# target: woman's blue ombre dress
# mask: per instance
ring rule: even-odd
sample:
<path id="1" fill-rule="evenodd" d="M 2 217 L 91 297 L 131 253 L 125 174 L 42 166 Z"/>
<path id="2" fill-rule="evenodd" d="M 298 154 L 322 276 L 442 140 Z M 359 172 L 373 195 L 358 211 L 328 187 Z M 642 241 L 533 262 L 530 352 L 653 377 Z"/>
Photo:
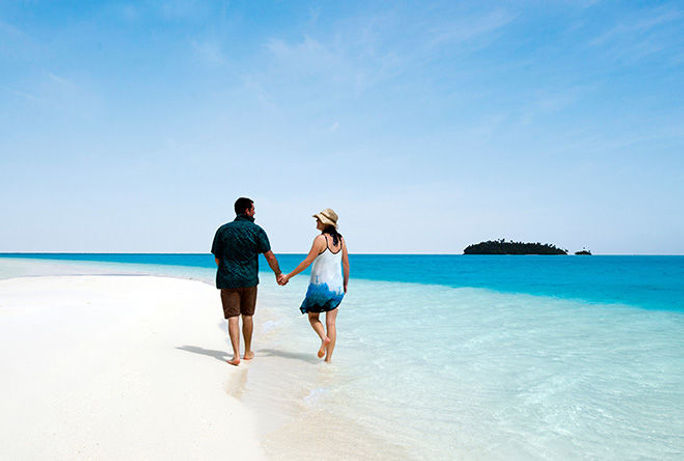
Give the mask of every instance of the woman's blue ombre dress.
<path id="1" fill-rule="evenodd" d="M 300 308 L 302 313 L 314 312 L 315 313 L 326 312 L 337 308 L 344 296 L 342 269 L 341 265 L 342 249 L 334 254 L 328 247 L 323 252 L 316 257 L 312 264 L 311 277 L 305 298 Z"/>

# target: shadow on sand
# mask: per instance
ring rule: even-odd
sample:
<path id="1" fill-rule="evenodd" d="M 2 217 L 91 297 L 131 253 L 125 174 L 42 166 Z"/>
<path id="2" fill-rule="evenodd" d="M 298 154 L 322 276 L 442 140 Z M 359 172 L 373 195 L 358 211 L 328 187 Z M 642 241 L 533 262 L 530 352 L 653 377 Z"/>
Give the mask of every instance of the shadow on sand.
<path id="1" fill-rule="evenodd" d="M 176 349 L 184 351 L 207 356 L 212 357 L 220 361 L 224 362 L 231 357 L 224 351 L 206 349 L 199 347 L 195 346 L 183 345 L 185 346 L 176 347 Z"/>
<path id="2" fill-rule="evenodd" d="M 303 353 L 286 351 L 282 350 L 268 349 L 259 349 L 257 352 L 257 356 L 261 355 L 268 357 L 268 356 L 285 358 L 290 359 L 300 360 L 304 361 L 308 363 L 317 363 L 322 360 L 316 358 L 313 353 Z"/>
<path id="3" fill-rule="evenodd" d="M 279 357 L 289 359 L 300 360 L 309 363 L 317 363 L 322 360 L 316 358 L 312 353 L 302 353 L 271 349 L 258 349 L 256 352 L 256 356 L 271 357 Z M 176 347 L 176 349 L 197 354 L 203 355 L 214 358 L 222 362 L 224 362 L 232 356 L 225 351 L 211 350 L 196 346 L 185 345 L 183 346 Z"/>

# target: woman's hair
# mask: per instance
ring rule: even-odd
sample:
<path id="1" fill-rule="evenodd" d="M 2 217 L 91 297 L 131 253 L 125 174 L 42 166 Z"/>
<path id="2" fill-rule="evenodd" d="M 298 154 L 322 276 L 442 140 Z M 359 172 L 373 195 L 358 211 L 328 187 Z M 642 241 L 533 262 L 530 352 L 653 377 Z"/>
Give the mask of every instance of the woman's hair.
<path id="1" fill-rule="evenodd" d="M 324 225 L 324 229 L 321 232 L 326 233 L 332 236 L 333 240 L 333 245 L 336 246 L 342 237 L 342 235 L 338 233 L 336 227 L 332 225 Z"/>

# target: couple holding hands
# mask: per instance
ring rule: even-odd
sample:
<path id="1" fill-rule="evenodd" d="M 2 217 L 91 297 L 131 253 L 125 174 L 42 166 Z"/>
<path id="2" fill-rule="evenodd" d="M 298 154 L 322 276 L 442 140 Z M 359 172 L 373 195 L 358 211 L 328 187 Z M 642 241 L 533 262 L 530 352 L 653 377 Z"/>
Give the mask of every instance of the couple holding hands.
<path id="1" fill-rule="evenodd" d="M 263 254 L 276 276 L 277 283 L 283 287 L 290 279 L 312 265 L 310 282 L 300 310 L 308 315 L 310 324 L 322 341 L 317 356 L 330 363 L 336 340 L 336 324 L 337 309 L 346 292 L 349 278 L 349 263 L 346 243 L 337 230 L 338 215 L 331 209 L 326 209 L 314 215 L 317 229 L 322 233 L 314 238 L 311 249 L 306 257 L 292 272 L 285 274 L 281 272 L 265 231 L 254 223 L 255 208 L 253 200 L 241 196 L 235 203 L 236 219 L 221 226 L 215 234 L 212 250 L 217 266 L 216 285 L 220 292 L 224 318 L 228 320 L 228 330 L 234 356 L 226 362 L 232 365 L 240 365 L 239 347 L 240 337 L 239 318 L 242 317 L 242 329 L 245 345 L 243 358 L 247 361 L 255 357 L 251 344 L 253 328 L 253 317 L 256 305 L 258 278 L 258 254 Z M 322 312 L 326 313 L 325 328 L 319 317 Z"/>

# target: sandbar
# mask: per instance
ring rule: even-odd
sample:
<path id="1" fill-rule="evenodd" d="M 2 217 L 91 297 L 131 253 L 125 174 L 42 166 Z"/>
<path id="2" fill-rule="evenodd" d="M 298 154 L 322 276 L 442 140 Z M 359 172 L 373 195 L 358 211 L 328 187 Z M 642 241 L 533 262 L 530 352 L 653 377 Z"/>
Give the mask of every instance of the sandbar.
<path id="1" fill-rule="evenodd" d="M 42 276 L 0 280 L 0 335 L 3 345 L 0 351 L 0 429 L 3 434 L 0 459 L 265 459 L 257 434 L 254 415 L 235 397 L 239 392 L 242 371 L 225 363 L 228 347 L 218 295 L 213 287 L 199 281 L 149 276 Z"/>

